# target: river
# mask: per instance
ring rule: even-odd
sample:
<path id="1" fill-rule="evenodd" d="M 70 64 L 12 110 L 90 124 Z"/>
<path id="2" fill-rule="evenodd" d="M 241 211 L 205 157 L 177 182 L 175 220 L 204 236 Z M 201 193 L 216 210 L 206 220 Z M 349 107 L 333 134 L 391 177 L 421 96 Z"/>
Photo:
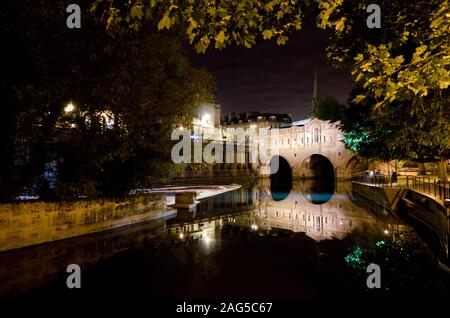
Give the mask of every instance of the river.
<path id="1" fill-rule="evenodd" d="M 287 187 L 278 187 L 266 179 L 253 184 L 247 184 L 236 190 L 203 200 L 199 203 L 195 212 L 180 211 L 175 215 L 151 222 L 104 233 L 82 237 L 6 252 L 0 254 L 0 296 L 5 297 L 46 297 L 70 295 L 74 292 L 66 287 L 66 268 L 68 264 L 77 264 L 81 267 L 82 288 L 77 291 L 78 295 L 89 297 L 115 295 L 167 298 L 218 297 L 281 297 L 312 298 L 335 295 L 345 296 L 357 293 L 365 288 L 365 278 L 357 277 L 348 268 L 345 258 L 354 246 L 366 246 L 383 238 L 394 238 L 397 233 L 411 230 L 389 216 L 375 216 L 354 204 L 351 195 L 351 182 L 321 182 L 313 180 L 295 181 Z"/>

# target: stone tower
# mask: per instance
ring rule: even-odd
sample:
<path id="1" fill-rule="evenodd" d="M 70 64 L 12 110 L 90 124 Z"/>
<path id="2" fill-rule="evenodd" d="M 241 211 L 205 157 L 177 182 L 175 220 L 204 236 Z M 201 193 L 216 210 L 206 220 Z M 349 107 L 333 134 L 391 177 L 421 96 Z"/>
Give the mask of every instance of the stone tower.
<path id="1" fill-rule="evenodd" d="M 314 83 L 313 94 L 311 105 L 311 116 L 312 118 L 319 101 L 319 95 L 317 85 L 317 69 L 315 69 L 314 79 Z"/>

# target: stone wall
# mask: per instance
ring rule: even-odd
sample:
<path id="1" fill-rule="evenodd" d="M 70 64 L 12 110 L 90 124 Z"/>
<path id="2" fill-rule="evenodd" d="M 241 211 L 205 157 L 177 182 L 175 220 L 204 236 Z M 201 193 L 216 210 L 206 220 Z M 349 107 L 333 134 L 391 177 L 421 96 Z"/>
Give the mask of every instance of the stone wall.
<path id="1" fill-rule="evenodd" d="M 413 227 L 415 230 L 437 256 L 444 259 L 448 259 L 448 226 L 445 209 L 441 204 L 429 197 L 410 189 L 403 189 L 403 195 L 396 197 L 396 191 L 401 190 L 397 188 L 383 188 L 360 183 L 356 182 L 352 182 L 352 199 L 357 204 L 367 209 L 375 214 L 379 219 L 388 218 L 390 215 Z M 398 201 L 398 205 L 393 203 Z"/>
<path id="2" fill-rule="evenodd" d="M 163 214 L 166 210 L 165 201 L 165 195 L 148 195 L 125 198 L 117 201 L 87 201 L 65 202 L 25 202 L 0 205 L 0 251 L 8 250 L 92 233 L 151 220 Z"/>
<path id="3" fill-rule="evenodd" d="M 357 198 L 361 198 L 369 201 L 370 203 L 372 212 L 385 212 L 382 214 L 386 214 L 390 211 L 391 207 L 388 197 L 384 189 L 379 187 L 363 184 L 356 182 L 352 182 L 352 195 Z"/>
<path id="4" fill-rule="evenodd" d="M 431 249 L 434 250 L 435 254 L 445 259 L 448 259 L 448 241 L 449 227 L 445 207 L 436 201 L 429 197 L 413 190 L 409 190 L 404 198 L 400 202 L 398 209 L 398 213 L 410 224 L 412 224 L 421 237 L 423 237 L 427 242 Z"/>

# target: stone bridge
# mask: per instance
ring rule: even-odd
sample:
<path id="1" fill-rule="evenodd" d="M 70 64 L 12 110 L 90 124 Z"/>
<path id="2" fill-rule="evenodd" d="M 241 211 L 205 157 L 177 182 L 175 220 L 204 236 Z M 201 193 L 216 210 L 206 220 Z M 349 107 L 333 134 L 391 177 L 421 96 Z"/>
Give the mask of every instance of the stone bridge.
<path id="1" fill-rule="evenodd" d="M 279 136 L 276 142 L 279 150 L 279 172 L 283 172 L 289 167 L 293 177 L 307 178 L 318 177 L 332 174 L 337 179 L 350 179 L 354 173 L 363 171 L 367 169 L 367 164 L 355 153 L 345 148 L 342 138 L 342 133 L 338 127 L 338 123 L 333 123 L 314 118 L 310 118 L 305 120 L 294 122 L 292 127 L 279 129 Z M 268 175 L 270 172 L 270 162 L 266 162 L 260 170 L 262 175 Z"/>

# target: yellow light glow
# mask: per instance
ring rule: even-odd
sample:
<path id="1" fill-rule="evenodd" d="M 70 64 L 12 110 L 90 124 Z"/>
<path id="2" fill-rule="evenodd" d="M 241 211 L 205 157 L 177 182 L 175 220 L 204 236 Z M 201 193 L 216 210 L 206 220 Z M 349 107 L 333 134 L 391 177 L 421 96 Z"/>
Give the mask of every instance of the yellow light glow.
<path id="1" fill-rule="evenodd" d="M 384 231 L 384 235 L 385 233 L 386 235 L 390 233 L 389 232 L 386 228 Z"/>
<path id="2" fill-rule="evenodd" d="M 68 113 L 69 113 L 75 110 L 75 106 L 74 106 L 71 101 L 70 103 L 68 103 L 64 109 L 65 112 Z"/>
<path id="3" fill-rule="evenodd" d="M 211 119 L 211 118 L 210 114 L 206 113 L 204 115 L 203 113 L 202 119 L 202 123 L 205 124 L 209 124 Z"/>
<path id="4" fill-rule="evenodd" d="M 179 236 L 180 239 L 183 239 L 184 238 L 184 234 L 182 233 L 180 233 Z"/>

